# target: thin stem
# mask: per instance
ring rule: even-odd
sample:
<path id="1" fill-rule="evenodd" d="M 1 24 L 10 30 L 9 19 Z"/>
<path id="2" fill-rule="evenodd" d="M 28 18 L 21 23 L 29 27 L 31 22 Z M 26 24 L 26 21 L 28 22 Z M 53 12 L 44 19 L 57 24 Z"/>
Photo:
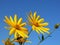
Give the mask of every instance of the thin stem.
<path id="1" fill-rule="evenodd" d="M 33 29 L 31 29 L 28 35 L 29 36 L 31 34 L 32 30 Z M 27 38 L 26 37 L 26 39 L 27 39 Z M 25 43 L 25 42 L 24 41 L 24 43 Z M 24 44 L 23 43 L 23 45 L 24 45 Z"/>
<path id="2" fill-rule="evenodd" d="M 30 35 L 32 31 L 32 29 L 31 29 L 28 35 Z"/>
<path id="3" fill-rule="evenodd" d="M 39 44 L 41 43 L 47 39 L 55 30 L 55 29 L 45 38 L 43 39 L 45 40 L 40 40 L 37 45 L 41 45 Z"/>
<path id="4" fill-rule="evenodd" d="M 19 41 L 19 45 L 22 45 L 20 43 Z"/>
<path id="5" fill-rule="evenodd" d="M 19 45 L 23 45 L 24 44 L 19 42 Z"/>
<path id="6" fill-rule="evenodd" d="M 13 42 L 17 39 L 14 39 L 10 42 Z"/>
<path id="7" fill-rule="evenodd" d="M 12 37 L 11 36 L 10 34 L 8 38 Z"/>

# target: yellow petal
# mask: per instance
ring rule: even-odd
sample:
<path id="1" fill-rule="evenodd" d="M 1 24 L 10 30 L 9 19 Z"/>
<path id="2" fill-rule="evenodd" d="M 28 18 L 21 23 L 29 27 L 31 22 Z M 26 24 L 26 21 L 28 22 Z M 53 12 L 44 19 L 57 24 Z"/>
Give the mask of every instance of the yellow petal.
<path id="1" fill-rule="evenodd" d="M 8 24 L 10 26 L 14 26 L 10 21 L 6 20 L 3 21 Z"/>
<path id="2" fill-rule="evenodd" d="M 29 15 L 30 18 L 33 19 L 32 12 L 30 12 Z"/>
<path id="3" fill-rule="evenodd" d="M 5 26 L 4 28 L 8 29 L 6 30 L 11 30 L 12 27 L 9 27 Z"/>
<path id="4" fill-rule="evenodd" d="M 22 30 L 27 30 L 27 28 L 21 27 L 19 28 Z"/>
<path id="5" fill-rule="evenodd" d="M 31 24 L 33 22 L 31 18 L 28 16 L 28 20 Z"/>
<path id="6" fill-rule="evenodd" d="M 9 21 L 10 21 L 8 17 L 6 16 L 5 15 L 5 19 Z"/>
<path id="7" fill-rule="evenodd" d="M 18 34 L 24 38 L 28 38 L 28 37 L 24 32 L 17 30 Z"/>
<path id="8" fill-rule="evenodd" d="M 40 32 L 38 28 L 39 27 L 37 27 L 33 25 L 32 28 L 34 30 L 39 34 L 40 34 Z"/>
<path id="9" fill-rule="evenodd" d="M 41 17 L 39 16 L 37 16 L 36 21 L 39 21 L 37 20 Z"/>
<path id="10" fill-rule="evenodd" d="M 28 29 L 23 27 L 20 27 L 22 32 L 25 32 L 23 33 L 28 34 Z"/>
<path id="11" fill-rule="evenodd" d="M 41 18 L 41 19 L 37 21 L 40 23 L 44 22 L 44 18 Z"/>
<path id="12" fill-rule="evenodd" d="M 14 19 L 15 25 L 17 22 L 17 15 L 15 14 Z"/>
<path id="13" fill-rule="evenodd" d="M 17 32 L 15 32 L 14 37 L 16 40 L 17 36 Z"/>
<path id="14" fill-rule="evenodd" d="M 43 34 L 44 36 L 44 32 L 42 30 L 38 30 Z"/>
<path id="15" fill-rule="evenodd" d="M 48 28 L 41 27 L 41 30 L 49 34 L 48 30 L 51 30 Z"/>
<path id="16" fill-rule="evenodd" d="M 27 30 L 22 32 L 24 32 L 24 33 L 28 35 L 28 31 Z"/>
<path id="17" fill-rule="evenodd" d="M 39 26 L 47 26 L 49 24 L 46 22 L 44 23 L 40 23 Z"/>
<path id="18" fill-rule="evenodd" d="M 18 24 L 21 24 L 22 20 L 22 19 L 21 17 L 18 21 Z"/>
<path id="19" fill-rule="evenodd" d="M 12 23 L 13 21 L 12 16 L 10 16 L 10 19 Z"/>
<path id="20" fill-rule="evenodd" d="M 14 22 L 11 15 L 10 18 L 10 19 L 13 25 L 14 25 Z"/>
<path id="21" fill-rule="evenodd" d="M 43 31 L 49 34 L 50 34 L 50 32 L 43 30 L 41 31 Z"/>
<path id="22" fill-rule="evenodd" d="M 11 23 L 6 20 L 4 20 L 4 22 L 11 26 L 10 24 Z"/>
<path id="23" fill-rule="evenodd" d="M 41 33 L 37 30 L 34 30 L 39 34 Z"/>
<path id="24" fill-rule="evenodd" d="M 41 28 L 37 27 L 37 31 L 38 29 L 43 35 L 44 33 Z"/>
<path id="25" fill-rule="evenodd" d="M 4 20 L 8 25 L 13 26 L 11 22 L 7 16 L 5 16 L 5 20 Z"/>
<path id="26" fill-rule="evenodd" d="M 26 23 L 22 23 L 20 26 L 22 27 L 26 25 Z"/>
<path id="27" fill-rule="evenodd" d="M 15 33 L 15 28 L 12 28 L 9 33 L 9 35 L 13 35 L 11 34 Z"/>
<path id="28" fill-rule="evenodd" d="M 48 28 L 40 27 L 40 29 L 47 31 L 51 29 Z"/>
<path id="29" fill-rule="evenodd" d="M 36 12 L 34 12 L 34 19 L 36 19 Z"/>
<path id="30" fill-rule="evenodd" d="M 25 41 L 31 43 L 33 43 L 31 41 L 27 40 Z"/>
<path id="31" fill-rule="evenodd" d="M 36 28 L 33 24 L 32 29 L 35 30 L 36 30 Z"/>

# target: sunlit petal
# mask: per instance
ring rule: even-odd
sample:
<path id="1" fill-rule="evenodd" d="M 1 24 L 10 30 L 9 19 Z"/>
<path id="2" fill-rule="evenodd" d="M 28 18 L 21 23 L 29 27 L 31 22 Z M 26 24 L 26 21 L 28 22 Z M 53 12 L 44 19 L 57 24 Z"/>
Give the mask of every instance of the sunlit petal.
<path id="1" fill-rule="evenodd" d="M 18 21 L 18 24 L 21 24 L 22 23 L 22 19 L 21 17 Z"/>
<path id="2" fill-rule="evenodd" d="M 18 34 L 24 38 L 27 37 L 27 38 L 29 37 L 25 34 L 24 33 L 24 32 L 17 30 Z"/>
<path id="3" fill-rule="evenodd" d="M 39 21 L 37 20 L 41 17 L 39 16 L 37 16 L 36 21 Z"/>
<path id="4" fill-rule="evenodd" d="M 14 22 L 12 16 L 10 16 L 10 20 L 14 26 Z"/>
<path id="5" fill-rule="evenodd" d="M 21 27 L 26 26 L 26 23 L 23 23 L 20 25 Z"/>
<path id="6" fill-rule="evenodd" d="M 37 21 L 40 23 L 44 22 L 44 18 L 41 18 L 41 19 Z"/>
<path id="7" fill-rule="evenodd" d="M 17 22 L 17 15 L 15 14 L 14 19 L 15 25 Z"/>
<path id="8" fill-rule="evenodd" d="M 9 35 L 11 35 L 15 33 L 15 28 L 12 28 L 9 33 Z"/>
<path id="9" fill-rule="evenodd" d="M 36 12 L 34 12 L 34 19 L 36 19 Z"/>
<path id="10" fill-rule="evenodd" d="M 47 26 L 49 24 L 46 22 L 44 23 L 40 23 L 39 26 Z"/>

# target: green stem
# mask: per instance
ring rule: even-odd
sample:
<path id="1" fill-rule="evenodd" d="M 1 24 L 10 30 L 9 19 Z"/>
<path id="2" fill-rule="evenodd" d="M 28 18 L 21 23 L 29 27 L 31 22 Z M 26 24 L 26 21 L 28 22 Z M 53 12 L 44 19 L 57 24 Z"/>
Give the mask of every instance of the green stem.
<path id="1" fill-rule="evenodd" d="M 32 29 L 31 29 L 28 35 L 30 35 L 32 31 Z"/>
<path id="2" fill-rule="evenodd" d="M 33 29 L 31 29 L 28 35 L 29 36 L 31 34 L 32 30 Z M 26 37 L 26 39 L 27 39 L 27 38 Z M 24 41 L 24 43 L 25 43 L 25 42 Z M 24 45 L 24 44 L 23 43 L 23 45 Z"/>
<path id="3" fill-rule="evenodd" d="M 9 39 L 11 36 L 12 35 L 9 35 Z"/>
<path id="4" fill-rule="evenodd" d="M 22 45 L 20 43 L 19 41 L 19 45 Z"/>
<path id="5" fill-rule="evenodd" d="M 16 39 L 15 38 L 10 42 L 14 42 Z"/>
<path id="6" fill-rule="evenodd" d="M 47 39 L 55 30 L 55 29 L 45 38 L 43 39 L 45 40 L 40 40 L 37 45 L 41 45 L 39 44 L 41 43 Z"/>
<path id="7" fill-rule="evenodd" d="M 19 45 L 24 45 L 24 44 L 19 42 Z"/>

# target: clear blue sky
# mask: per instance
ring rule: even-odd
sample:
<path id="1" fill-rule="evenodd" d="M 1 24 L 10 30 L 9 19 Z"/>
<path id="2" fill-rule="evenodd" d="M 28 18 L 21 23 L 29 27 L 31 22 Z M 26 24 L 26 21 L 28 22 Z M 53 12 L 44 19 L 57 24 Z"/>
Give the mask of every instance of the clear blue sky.
<path id="1" fill-rule="evenodd" d="M 39 15 L 43 18 L 44 18 L 46 22 L 49 22 L 49 26 L 47 27 L 50 27 L 50 33 L 53 29 L 54 31 L 54 26 L 56 23 L 60 23 L 60 0 L 0 0 L 0 45 L 4 45 L 2 42 L 2 40 L 5 40 L 8 36 L 9 31 L 4 28 L 5 24 L 6 25 L 3 20 L 4 20 L 4 16 L 7 16 L 5 15 L 9 16 L 12 15 L 10 16 L 14 16 L 15 13 L 16 15 L 17 13 L 18 17 L 22 17 L 24 20 L 22 21 L 26 21 L 26 17 L 25 17 L 27 13 L 31 12 L 30 11 L 34 12 L 35 10 L 37 13 L 37 15 Z M 51 35 L 52 37 L 47 38 L 44 42 L 39 45 L 60 45 L 60 28 L 58 29 Z M 32 41 L 32 44 L 25 43 L 27 44 L 24 45 L 36 45 L 38 41 L 39 42 L 38 38 L 37 40 L 37 35 L 39 35 L 33 31 L 30 36 L 32 37 L 28 39 Z M 30 26 L 28 29 L 30 30 Z M 16 44 L 18 45 L 17 42 Z"/>

